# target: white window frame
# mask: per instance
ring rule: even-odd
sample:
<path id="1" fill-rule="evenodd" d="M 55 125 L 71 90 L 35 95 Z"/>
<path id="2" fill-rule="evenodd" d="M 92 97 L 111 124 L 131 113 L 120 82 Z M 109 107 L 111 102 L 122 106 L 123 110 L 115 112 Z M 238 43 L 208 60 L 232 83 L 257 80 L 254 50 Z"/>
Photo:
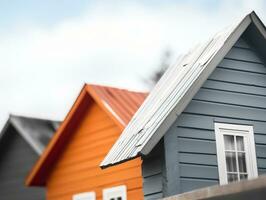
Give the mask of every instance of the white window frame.
<path id="1" fill-rule="evenodd" d="M 122 200 L 127 200 L 127 189 L 125 185 L 123 185 L 119 186 L 110 188 L 107 188 L 103 190 L 103 200 L 110 200 L 112 198 L 117 198 L 117 196 L 123 197 L 122 198 Z"/>
<path id="2" fill-rule="evenodd" d="M 76 194 L 72 196 L 72 200 L 96 200 L 96 193 L 94 192 L 86 192 L 82 193 Z"/>
<path id="3" fill-rule="evenodd" d="M 216 146 L 217 152 L 218 169 L 219 173 L 219 180 L 221 185 L 227 184 L 228 183 L 227 176 L 226 163 L 225 152 L 224 139 L 224 135 L 233 135 L 240 136 L 244 137 L 244 143 L 246 151 L 246 163 L 247 167 L 248 179 L 252 179 L 258 177 L 257 161 L 255 148 L 255 144 L 253 126 L 247 125 L 241 125 L 222 123 L 218 123 L 218 121 L 215 125 Z"/>

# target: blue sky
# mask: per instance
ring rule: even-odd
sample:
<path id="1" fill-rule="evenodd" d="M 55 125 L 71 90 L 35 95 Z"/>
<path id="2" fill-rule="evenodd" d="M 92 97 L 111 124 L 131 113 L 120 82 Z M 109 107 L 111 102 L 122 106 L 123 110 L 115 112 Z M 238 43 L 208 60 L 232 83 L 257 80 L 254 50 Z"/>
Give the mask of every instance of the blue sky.
<path id="1" fill-rule="evenodd" d="M 58 23 L 58 22 L 67 18 L 71 18 L 79 15 L 86 10 L 86 8 L 90 5 L 90 1 L 75 0 L 77 1 L 67 0 L 56 0 L 58 1 L 50 0 L 43 1 L 29 0 L 22 1 L 20 0 L 14 0 L 11 2 L 7 0 L 1 0 L 0 2 L 1 14 L 0 12 L 1 22 L 0 20 L 1 25 L 12 25 L 16 24 L 21 21 L 28 21 L 32 23 L 40 24 L 45 25 L 52 25 Z"/>
<path id="2" fill-rule="evenodd" d="M 0 65 L 2 73 L 0 75 L 0 112 L 0 125 L 5 121 L 9 113 L 25 115 L 45 118 L 62 119 L 70 108 L 84 83 L 95 83 L 115 86 L 139 90 L 148 89 L 144 81 L 157 66 L 160 61 L 162 53 L 165 49 L 171 49 L 173 53 L 172 60 L 180 54 L 184 53 L 196 44 L 204 41 L 213 34 L 253 9 L 257 12 L 264 22 L 266 5 L 263 0 L 175 0 L 164 0 L 112 1 L 104 0 L 98 1 L 74 0 L 48 0 L 44 1 L 30 0 L 15 0 L 11 1 L 0 0 Z"/>
<path id="3" fill-rule="evenodd" d="M 20 0 L 14 0 L 11 2 L 7 0 L 0 0 L 0 6 L 1 10 L 0 15 L 1 21 L 0 19 L 1 31 L 7 30 L 12 27 L 18 23 L 26 23 L 37 24 L 41 26 L 52 26 L 63 20 L 70 19 L 79 16 L 88 11 L 88 9 L 93 8 L 94 2 L 90 0 L 75 0 L 77 1 L 69 0 L 56 0 L 58 1 L 50 0 L 43 1 L 29 0 L 22 1 Z M 166 1 L 156 0 L 152 1 L 148 0 L 140 0 L 136 2 L 144 7 L 157 8 L 171 5 L 176 6 L 180 4 L 189 3 L 194 4 L 200 9 L 204 9 L 209 12 L 214 11 L 219 7 L 221 0 L 185 0 L 187 1 L 179 0 L 176 1 L 172 0 L 164 0 Z M 113 0 L 111 4 L 126 4 L 131 1 L 117 1 Z"/>

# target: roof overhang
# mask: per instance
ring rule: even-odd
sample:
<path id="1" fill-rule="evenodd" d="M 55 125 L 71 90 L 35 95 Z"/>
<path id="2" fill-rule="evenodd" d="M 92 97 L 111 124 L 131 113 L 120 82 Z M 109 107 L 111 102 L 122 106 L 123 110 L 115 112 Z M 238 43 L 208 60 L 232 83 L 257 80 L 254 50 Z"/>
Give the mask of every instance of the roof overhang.
<path id="1" fill-rule="evenodd" d="M 32 169 L 30 173 L 26 179 L 26 185 L 29 186 L 43 186 L 46 184 L 46 180 L 49 173 L 49 172 L 53 166 L 53 162 L 58 156 L 61 152 L 66 141 L 65 140 L 70 134 L 69 130 L 75 127 L 76 122 L 77 124 L 78 118 L 81 114 L 82 116 L 82 111 L 86 106 L 85 100 L 88 94 L 87 93 L 86 86 L 84 86 L 81 91 L 78 97 L 74 103 L 70 111 L 67 115 L 64 120 L 59 127 L 51 140 L 44 151 L 42 155 Z"/>
<path id="2" fill-rule="evenodd" d="M 165 119 L 158 127 L 154 133 L 146 143 L 141 150 L 139 154 L 142 155 L 148 155 L 155 146 L 165 134 L 178 117 L 185 109 L 192 99 L 202 86 L 207 79 L 209 77 L 216 67 L 222 60 L 230 50 L 244 32 L 251 23 L 253 18 L 257 19 L 257 15 L 253 12 L 246 16 L 242 21 L 236 28 L 224 43 L 222 47 L 209 62 L 204 70 L 199 77 L 195 80 L 191 86 L 186 92 L 179 102 L 178 102 Z"/>
<path id="3" fill-rule="evenodd" d="M 252 180 L 247 180 L 220 186 L 220 185 L 213 186 L 200 189 L 177 195 L 165 198 L 162 200 L 194 200 L 199 199 L 214 200 L 249 200 L 253 199 L 260 200 L 264 200 L 266 195 L 266 176 L 261 176 L 257 178 Z"/>
<path id="4" fill-rule="evenodd" d="M 211 40 L 199 55 L 196 52 L 196 58 L 201 59 L 198 61 L 194 61 L 192 56 L 192 63 L 198 62 L 199 65 L 202 59 L 207 59 L 205 63 L 201 67 L 203 68 L 197 71 L 201 72 L 197 74 L 192 78 L 184 73 L 184 77 L 180 77 L 180 79 L 184 79 L 188 82 L 180 81 L 177 84 L 181 83 L 182 88 L 176 89 L 177 86 L 173 87 L 180 92 L 176 96 L 178 97 L 176 101 L 167 102 L 168 106 L 167 109 L 161 109 L 165 106 L 157 107 L 165 102 L 159 101 L 157 96 L 165 91 L 169 90 L 168 86 L 171 75 L 171 71 L 177 66 L 175 65 L 169 68 L 142 105 L 122 134 L 103 161 L 100 166 L 104 168 L 127 161 L 139 156 L 147 156 L 165 134 L 174 122 L 187 106 L 198 91 L 216 67 L 222 60 L 241 36 L 251 24 L 257 29 L 256 34 L 259 33 L 261 40 L 265 42 L 266 30 L 264 25 L 254 11 L 244 17 L 242 20 L 230 28 L 229 31 L 225 31 L 221 37 L 219 35 L 215 38 Z M 155 102 L 158 105 L 145 106 Z M 152 110 L 152 114 L 146 116 L 146 113 Z M 184 62 L 181 58 L 180 64 Z M 216 41 L 212 44 L 209 46 L 212 41 Z M 154 106 L 159 108 L 154 110 Z M 158 118 L 158 113 L 163 113 L 159 116 Z M 184 87 L 182 86 L 187 84 L 188 86 Z M 208 51 L 205 53 L 205 48 Z M 158 101 L 153 100 L 157 98 Z M 200 57 L 204 54 L 203 58 Z M 214 46 L 214 49 L 210 49 Z M 174 99 L 173 96 L 170 97 Z"/>

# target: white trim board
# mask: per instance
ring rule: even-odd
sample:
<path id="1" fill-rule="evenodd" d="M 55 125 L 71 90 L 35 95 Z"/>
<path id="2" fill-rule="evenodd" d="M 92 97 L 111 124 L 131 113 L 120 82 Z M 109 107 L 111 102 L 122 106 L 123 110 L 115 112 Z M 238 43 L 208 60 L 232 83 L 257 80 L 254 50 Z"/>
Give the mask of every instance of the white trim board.
<path id="1" fill-rule="evenodd" d="M 73 195 L 72 200 L 96 200 L 96 193 L 94 192 L 84 192 L 82 193 L 81 193 Z"/>
<path id="2" fill-rule="evenodd" d="M 111 187 L 113 188 L 107 188 L 103 190 L 103 200 L 108 200 L 115 199 L 115 200 L 120 197 L 123 199 L 121 200 L 126 200 L 127 198 L 127 189 L 125 185 L 121 185 L 123 186 Z"/>
<path id="3" fill-rule="evenodd" d="M 215 123 L 215 134 L 216 140 L 217 158 L 219 177 L 220 184 L 224 185 L 228 183 L 227 176 L 226 162 L 225 151 L 224 135 L 239 136 L 243 137 L 244 141 L 245 154 L 248 179 L 252 179 L 257 177 L 258 175 L 257 162 L 254 137 L 253 126 L 243 125 L 230 124 L 224 123 Z M 235 151 L 237 151 L 237 149 L 235 146 Z"/>

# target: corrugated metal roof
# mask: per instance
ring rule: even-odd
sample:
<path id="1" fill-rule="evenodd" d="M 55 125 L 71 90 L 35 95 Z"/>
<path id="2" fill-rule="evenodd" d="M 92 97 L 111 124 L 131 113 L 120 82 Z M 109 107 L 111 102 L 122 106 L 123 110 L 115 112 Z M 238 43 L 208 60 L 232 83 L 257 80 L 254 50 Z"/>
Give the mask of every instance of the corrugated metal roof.
<path id="1" fill-rule="evenodd" d="M 13 115 L 10 115 L 10 116 L 6 124 L 1 133 L 1 138 L 5 135 L 7 131 L 6 131 L 9 125 L 12 124 L 17 131 L 29 144 L 36 152 L 36 153 L 40 155 L 43 151 L 49 141 L 52 137 L 57 128 L 60 123 L 61 122 L 44 119 L 41 119 L 29 117 Z"/>
<path id="2" fill-rule="evenodd" d="M 140 155 L 147 155 L 151 150 L 159 141 L 166 131 L 189 102 L 200 87 L 222 59 L 241 35 L 255 17 L 257 21 L 259 21 L 255 13 L 251 13 L 242 20 L 218 33 L 206 43 L 195 48 L 184 56 L 179 58 L 177 62 L 168 69 L 139 109 L 121 135 L 101 164 L 101 167 L 106 167 L 112 165 L 131 159 Z"/>
<path id="3" fill-rule="evenodd" d="M 122 131 L 130 120 L 133 115 L 138 108 L 142 103 L 148 94 L 139 92 L 131 91 L 124 89 L 120 89 L 112 87 L 95 85 L 90 84 L 86 84 L 83 88 L 77 99 L 64 120 L 61 124 L 56 133 L 53 137 L 42 155 L 32 170 L 29 176 L 26 181 L 27 185 L 37 186 L 41 186 L 45 184 L 46 180 L 53 165 L 63 149 L 69 138 L 73 134 L 72 128 L 82 119 L 80 113 L 91 103 L 90 98 L 94 101 L 110 116 Z"/>
<path id="4" fill-rule="evenodd" d="M 86 86 L 95 91 L 106 109 L 124 126 L 126 126 L 139 107 L 143 102 L 147 95 L 147 93 L 143 93 L 139 92 L 131 91 L 124 89 L 120 89 L 112 87 L 94 85 L 91 84 Z"/>

